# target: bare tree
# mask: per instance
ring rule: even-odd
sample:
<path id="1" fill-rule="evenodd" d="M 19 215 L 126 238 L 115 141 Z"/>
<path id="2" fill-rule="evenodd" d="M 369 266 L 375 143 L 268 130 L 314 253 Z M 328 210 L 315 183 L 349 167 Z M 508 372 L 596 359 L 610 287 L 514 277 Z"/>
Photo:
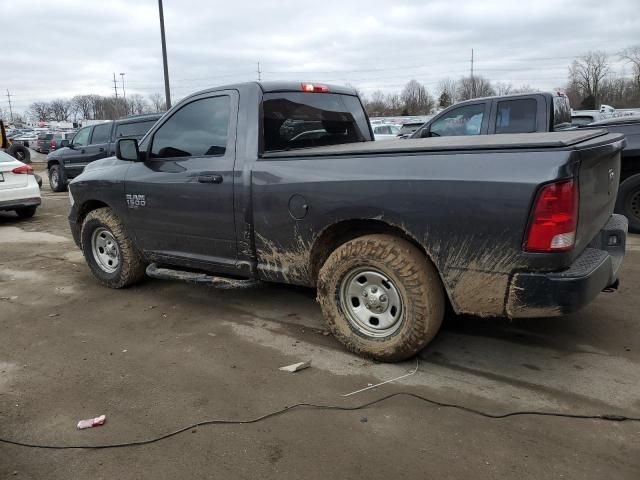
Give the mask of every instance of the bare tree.
<path id="1" fill-rule="evenodd" d="M 370 99 L 369 97 L 364 103 L 365 108 L 369 116 L 374 116 L 372 117 L 387 115 L 387 105 L 385 96 L 383 92 L 379 90 L 372 92 Z"/>
<path id="2" fill-rule="evenodd" d="M 573 61 L 569 71 L 570 82 L 573 82 L 581 91 L 583 98 L 583 103 L 588 99 L 589 104 L 593 104 L 593 109 L 598 107 L 600 99 L 600 89 L 603 81 L 606 77 L 610 70 L 608 62 L 608 57 L 606 53 L 601 51 L 591 51 L 581 57 Z M 592 105 L 585 105 L 586 108 Z"/>
<path id="3" fill-rule="evenodd" d="M 510 93 L 514 94 L 518 94 L 535 93 L 541 91 L 538 89 L 533 87 L 528 84 L 523 84 L 519 86 L 512 88 L 511 92 Z"/>
<path id="4" fill-rule="evenodd" d="M 400 115 L 405 115 L 405 103 L 400 93 L 394 92 L 396 93 L 388 94 L 385 98 L 386 110 L 386 114 L 395 116 Z"/>
<path id="5" fill-rule="evenodd" d="M 634 76 L 634 80 L 638 89 L 640 89 L 640 44 L 625 48 L 621 53 L 619 57 L 623 60 L 625 60 L 632 65 L 633 72 Z"/>
<path id="6" fill-rule="evenodd" d="M 132 114 L 137 115 L 147 113 L 149 112 L 149 105 L 146 99 L 142 95 L 138 94 L 132 94 L 128 96 L 127 100 L 129 111 Z"/>
<path id="7" fill-rule="evenodd" d="M 72 110 L 72 106 L 71 102 L 65 99 L 55 99 L 50 104 L 51 119 L 57 121 L 68 121 L 70 114 Z"/>
<path id="8" fill-rule="evenodd" d="M 90 119 L 92 112 L 92 105 L 93 101 L 91 95 L 76 95 L 71 100 L 73 108 L 78 116 L 82 119 Z"/>
<path id="9" fill-rule="evenodd" d="M 156 92 L 148 96 L 154 113 L 161 113 L 167 111 L 165 99 L 161 94 Z"/>
<path id="10" fill-rule="evenodd" d="M 495 82 L 493 86 L 496 95 L 507 95 L 511 93 L 516 93 L 512 91 L 515 89 L 514 88 L 512 84 L 508 83 L 499 82 Z"/>
<path id="11" fill-rule="evenodd" d="M 400 96 L 404 105 L 402 113 L 404 115 L 422 115 L 429 114 L 434 107 L 435 103 L 433 99 L 424 86 L 415 80 L 410 80 L 405 86 Z"/>
<path id="12" fill-rule="evenodd" d="M 35 102 L 30 105 L 30 115 L 37 121 L 46 121 L 50 119 L 50 107 L 49 103 L 45 102 Z"/>
<path id="13" fill-rule="evenodd" d="M 489 80 L 477 75 L 473 77 L 463 77 L 458 81 L 457 94 L 459 100 L 466 100 L 475 98 L 495 95 L 495 92 Z"/>
<path id="14" fill-rule="evenodd" d="M 454 79 L 450 78 L 446 78 L 441 80 L 438 84 L 437 90 L 438 96 L 438 107 L 445 108 L 455 103 L 456 99 L 457 83 Z"/>

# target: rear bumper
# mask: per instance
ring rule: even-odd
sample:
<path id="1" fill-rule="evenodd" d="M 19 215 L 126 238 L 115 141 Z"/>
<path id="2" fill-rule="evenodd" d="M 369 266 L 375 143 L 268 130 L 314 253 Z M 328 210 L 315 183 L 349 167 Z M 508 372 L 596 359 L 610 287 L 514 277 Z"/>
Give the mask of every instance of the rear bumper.
<path id="1" fill-rule="evenodd" d="M 14 200 L 4 201 L 0 201 L 0 211 L 9 211 L 27 207 L 38 206 L 41 204 L 41 200 L 38 196 L 33 198 L 29 198 Z"/>
<path id="2" fill-rule="evenodd" d="M 27 178 L 27 185 L 14 188 L 9 188 L 0 190 L 0 211 L 4 211 L 13 210 L 24 207 L 37 206 L 41 204 L 40 189 L 35 176 L 28 175 Z"/>
<path id="3" fill-rule="evenodd" d="M 551 273 L 517 273 L 513 276 L 509 290 L 507 304 L 507 313 L 510 318 L 561 316 L 576 311 L 590 303 L 604 288 L 617 285 L 619 271 L 624 257 L 628 222 L 623 215 L 612 215 L 606 225 L 583 252 L 567 270 Z M 616 245 L 610 245 L 614 240 Z"/>

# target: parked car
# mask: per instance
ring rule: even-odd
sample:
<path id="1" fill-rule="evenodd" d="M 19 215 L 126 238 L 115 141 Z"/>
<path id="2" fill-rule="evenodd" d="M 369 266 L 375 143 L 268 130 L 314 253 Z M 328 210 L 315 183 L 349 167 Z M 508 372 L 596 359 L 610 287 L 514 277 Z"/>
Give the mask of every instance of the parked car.
<path id="1" fill-rule="evenodd" d="M 586 305 L 603 289 L 616 286 L 625 248 L 627 221 L 622 215 L 613 215 L 624 136 L 600 130 L 402 140 L 376 142 L 361 101 L 352 88 L 285 82 L 252 82 L 210 89 L 191 95 L 173 107 L 142 140 L 120 139 L 116 146 L 116 157 L 95 161 L 70 183 L 70 229 L 96 279 L 107 286 L 120 289 L 149 276 L 209 284 L 260 280 L 316 287 L 318 300 L 330 330 L 349 350 L 384 361 L 398 361 L 414 355 L 437 335 L 447 303 L 457 313 L 517 318 L 562 315 Z M 284 125 L 302 120 L 319 122 L 327 133 L 324 146 L 309 148 L 307 141 L 294 140 Z"/>
<path id="2" fill-rule="evenodd" d="M 422 121 L 420 122 L 408 122 L 403 124 L 400 129 L 398 136 L 401 137 L 406 138 L 410 136 L 426 123 Z"/>
<path id="3" fill-rule="evenodd" d="M 41 203 L 40 189 L 33 171 L 32 167 L 21 162 L 6 153 L 0 151 L 0 211 L 15 211 L 19 217 L 24 218 L 32 217 L 35 213 L 37 208 Z"/>
<path id="4" fill-rule="evenodd" d="M 48 148 L 49 143 L 53 138 L 53 132 L 48 132 L 46 133 L 40 133 L 37 135 L 37 139 L 33 142 L 31 146 L 36 152 L 43 153 L 48 153 L 48 150 L 45 152 L 42 150 L 46 147 Z"/>
<path id="5" fill-rule="evenodd" d="M 615 211 L 626 216 L 629 221 L 629 230 L 640 234 L 640 116 L 626 116 L 607 119 L 578 127 L 582 130 L 587 129 L 605 129 L 612 133 L 620 133 L 625 135 L 626 145 L 621 154 L 621 173 L 619 178 L 621 183 L 619 189 Z"/>
<path id="6" fill-rule="evenodd" d="M 47 157 L 47 167 L 51 190 L 57 192 L 65 191 L 69 180 L 79 175 L 88 164 L 94 161 L 111 156 L 115 153 L 115 143 L 118 139 L 125 138 L 141 139 L 162 115 L 158 114 L 148 114 L 128 117 L 85 127 L 81 129 L 73 136 L 72 140 L 64 139 L 56 142 L 56 149 L 51 151 Z"/>
<path id="7" fill-rule="evenodd" d="M 373 124 L 372 127 L 374 134 L 375 140 L 380 140 L 393 139 L 397 137 L 400 132 L 400 126 L 391 124 L 381 124 L 383 125 Z"/>
<path id="8" fill-rule="evenodd" d="M 44 134 L 39 134 L 36 144 L 35 150 L 43 154 L 47 154 L 56 149 L 61 145 L 63 140 L 65 140 L 70 143 L 76 132 L 59 132 Z"/>
<path id="9" fill-rule="evenodd" d="M 547 132 L 560 130 L 571 127 L 571 111 L 568 98 L 563 93 L 532 93 L 479 98 L 460 102 L 447 108 L 435 116 L 414 133 L 410 138 L 419 138 L 449 136 L 485 135 L 490 134 Z"/>
<path id="10" fill-rule="evenodd" d="M 587 125 L 592 123 L 603 119 L 603 115 L 598 112 L 594 112 L 592 113 L 576 113 L 572 114 L 571 118 L 571 122 L 573 126 Z"/>
<path id="11" fill-rule="evenodd" d="M 31 143 L 36 141 L 38 137 L 38 133 L 32 130 L 30 131 L 24 131 L 18 136 L 12 138 L 12 143 L 18 145 L 22 145 L 29 148 Z"/>

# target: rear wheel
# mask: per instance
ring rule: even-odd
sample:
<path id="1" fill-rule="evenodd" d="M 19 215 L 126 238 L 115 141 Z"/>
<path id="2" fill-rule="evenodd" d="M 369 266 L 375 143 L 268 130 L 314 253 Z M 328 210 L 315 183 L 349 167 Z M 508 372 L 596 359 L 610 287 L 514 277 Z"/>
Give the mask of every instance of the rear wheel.
<path id="1" fill-rule="evenodd" d="M 640 233 L 640 173 L 628 178 L 622 182 L 619 188 L 616 206 L 616 212 L 620 213 L 626 216 L 629 222 L 629 231 L 636 233 Z"/>
<path id="2" fill-rule="evenodd" d="M 31 206 L 33 207 L 27 207 L 21 208 L 16 210 L 16 214 L 21 218 L 25 218 L 24 219 L 33 217 L 35 215 L 37 207 L 35 206 Z"/>
<path id="3" fill-rule="evenodd" d="M 383 361 L 401 361 L 416 354 L 433 339 L 440 327 L 444 314 L 445 302 L 443 289 L 436 269 L 423 253 L 408 241 L 389 235 L 376 234 L 360 237 L 343 244 L 331 254 L 321 269 L 318 278 L 318 300 L 331 332 L 350 350 L 361 355 Z"/>
<path id="4" fill-rule="evenodd" d="M 66 191 L 67 185 L 66 178 L 59 164 L 53 164 L 49 169 L 48 173 L 49 177 L 49 181 L 52 191 L 57 192 L 61 192 Z"/>
<path id="5" fill-rule="evenodd" d="M 112 288 L 122 288 L 142 280 L 145 276 L 145 270 L 146 266 L 117 216 L 108 208 L 102 208 L 92 211 L 87 215 L 83 223 L 81 233 L 81 245 L 86 261 L 95 277 L 103 284 Z"/>

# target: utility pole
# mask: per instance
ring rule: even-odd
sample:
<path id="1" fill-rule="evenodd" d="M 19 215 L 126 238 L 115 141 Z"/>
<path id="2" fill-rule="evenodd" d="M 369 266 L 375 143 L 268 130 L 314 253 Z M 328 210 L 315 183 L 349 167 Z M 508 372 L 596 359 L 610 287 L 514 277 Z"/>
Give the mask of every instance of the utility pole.
<path id="1" fill-rule="evenodd" d="M 9 105 L 10 113 L 10 119 L 12 123 L 13 121 L 13 117 L 11 99 L 11 95 L 8 89 L 7 90 L 7 95 Z"/>
<path id="2" fill-rule="evenodd" d="M 116 75 L 114 71 L 113 75 L 113 79 L 114 87 L 116 102 L 117 104 L 118 95 L 117 86 Z"/>
<path id="3" fill-rule="evenodd" d="M 166 106 L 167 110 L 171 108 L 171 100 L 168 67 L 166 45 L 165 33 L 164 20 L 163 7 L 162 0 L 158 0 L 161 36 L 162 52 L 163 57 L 164 77 L 165 88 Z"/>
<path id="4" fill-rule="evenodd" d="M 470 74 L 473 98 L 475 98 L 476 94 L 476 87 L 474 77 L 474 49 L 472 49 L 471 56 L 471 67 Z"/>
<path id="5" fill-rule="evenodd" d="M 126 97 L 124 79 L 125 73 L 123 73 L 121 72 L 120 74 L 122 81 L 123 98 L 125 107 L 125 115 L 129 114 L 128 113 L 128 107 L 126 101 Z"/>
<path id="6" fill-rule="evenodd" d="M 261 81 L 261 75 L 260 62 L 258 62 L 257 65 L 258 69 L 257 70 L 258 77 L 258 81 Z"/>

